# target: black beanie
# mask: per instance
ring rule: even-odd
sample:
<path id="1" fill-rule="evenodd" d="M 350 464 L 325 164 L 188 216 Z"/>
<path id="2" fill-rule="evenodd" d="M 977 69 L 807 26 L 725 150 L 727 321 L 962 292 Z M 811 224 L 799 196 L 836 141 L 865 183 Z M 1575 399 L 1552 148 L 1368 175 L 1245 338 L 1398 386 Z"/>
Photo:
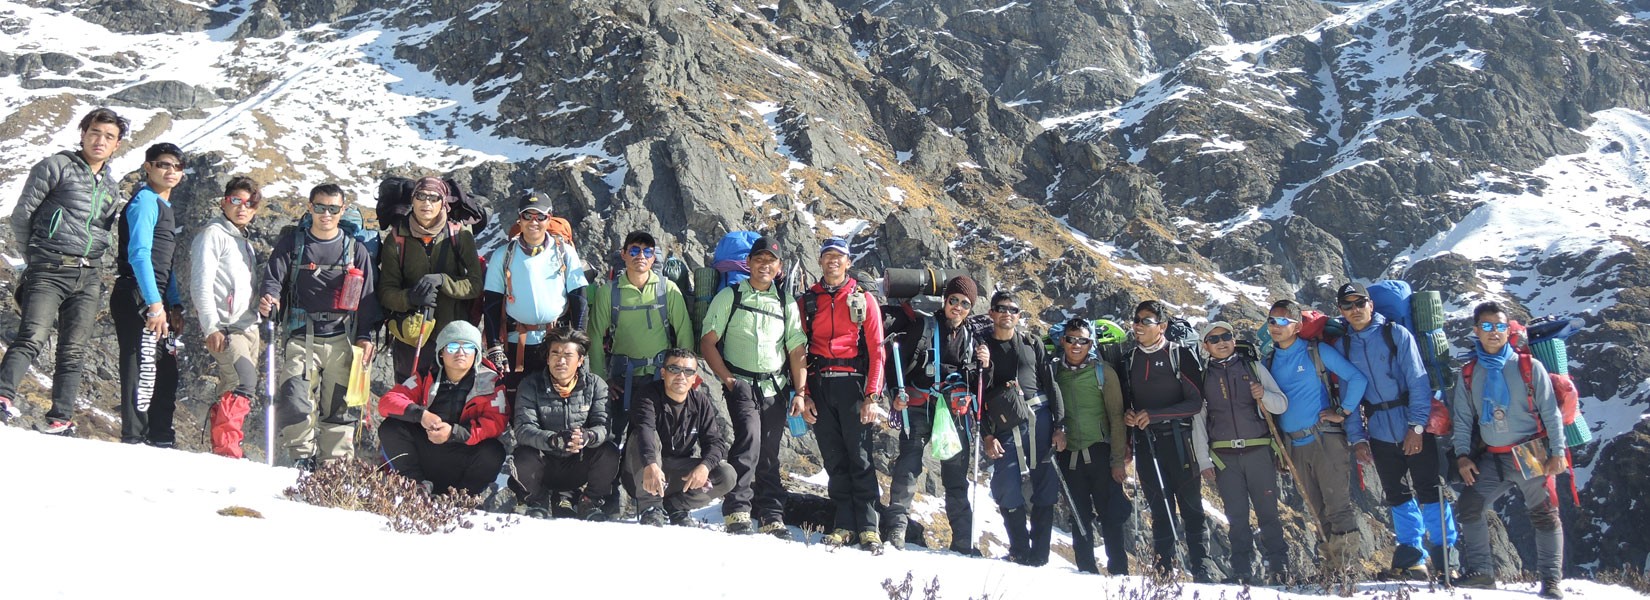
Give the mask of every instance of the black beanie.
<path id="1" fill-rule="evenodd" d="M 972 302 L 978 302 L 978 287 L 974 280 L 967 276 L 958 276 L 952 278 L 946 282 L 943 289 L 942 298 L 955 294 L 959 294 L 965 296 Z"/>

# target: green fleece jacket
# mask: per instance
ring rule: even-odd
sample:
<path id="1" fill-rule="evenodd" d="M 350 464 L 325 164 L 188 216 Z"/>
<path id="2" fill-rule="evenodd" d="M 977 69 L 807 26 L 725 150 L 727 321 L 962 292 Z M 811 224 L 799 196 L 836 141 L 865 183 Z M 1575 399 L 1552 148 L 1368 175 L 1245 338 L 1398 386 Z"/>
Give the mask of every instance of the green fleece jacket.
<path id="1" fill-rule="evenodd" d="M 1123 420 L 1124 402 L 1119 378 L 1111 366 L 1094 359 L 1079 367 L 1069 368 L 1061 358 L 1055 360 L 1055 380 L 1065 401 L 1066 408 L 1064 424 L 1066 429 L 1068 449 L 1079 452 L 1097 443 L 1112 442 L 1110 449 L 1110 463 L 1113 468 L 1126 465 L 1128 448 Z M 1105 382 L 1103 393 L 1095 373 L 1096 368 L 1102 369 Z"/>

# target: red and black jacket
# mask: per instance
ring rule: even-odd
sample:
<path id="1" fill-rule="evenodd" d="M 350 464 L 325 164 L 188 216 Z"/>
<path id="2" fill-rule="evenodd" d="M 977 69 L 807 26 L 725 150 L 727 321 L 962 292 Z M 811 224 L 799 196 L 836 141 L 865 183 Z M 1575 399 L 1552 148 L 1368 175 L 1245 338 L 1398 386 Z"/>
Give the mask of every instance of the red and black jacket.
<path id="1" fill-rule="evenodd" d="M 846 371 L 865 374 L 865 394 L 880 393 L 883 388 L 884 367 L 883 330 L 880 308 L 874 296 L 862 289 L 856 280 L 850 277 L 834 291 L 829 291 L 820 283 L 815 283 L 798 300 L 803 315 L 801 325 L 808 338 L 807 352 L 810 372 Z M 856 325 L 851 319 L 849 299 L 855 293 L 863 295 L 865 314 L 862 322 Z"/>
<path id="2" fill-rule="evenodd" d="M 469 378 L 473 383 L 456 421 L 449 421 L 453 428 L 447 444 L 476 445 L 483 441 L 499 437 L 509 425 L 509 408 L 504 386 L 498 373 L 484 365 L 477 365 Z M 382 417 L 415 423 L 419 423 L 432 400 L 431 393 L 436 391 L 436 371 L 432 370 L 409 379 L 394 387 L 379 399 L 379 411 Z"/>

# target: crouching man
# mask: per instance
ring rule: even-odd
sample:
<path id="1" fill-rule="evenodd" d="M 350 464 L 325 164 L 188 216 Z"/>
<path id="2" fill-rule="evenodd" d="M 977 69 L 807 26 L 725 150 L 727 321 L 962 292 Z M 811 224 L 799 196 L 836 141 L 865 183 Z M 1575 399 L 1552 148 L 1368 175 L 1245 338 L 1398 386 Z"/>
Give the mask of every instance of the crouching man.
<path id="1" fill-rule="evenodd" d="M 661 526 L 667 521 L 677 525 L 692 525 L 690 511 L 707 505 L 731 490 L 736 480 L 735 470 L 725 459 L 729 443 L 722 430 L 711 398 L 698 377 L 697 358 L 691 351 L 670 348 L 663 353 L 662 379 L 647 384 L 636 390 L 631 415 L 631 435 L 625 458 L 625 486 L 637 500 L 641 524 Z"/>

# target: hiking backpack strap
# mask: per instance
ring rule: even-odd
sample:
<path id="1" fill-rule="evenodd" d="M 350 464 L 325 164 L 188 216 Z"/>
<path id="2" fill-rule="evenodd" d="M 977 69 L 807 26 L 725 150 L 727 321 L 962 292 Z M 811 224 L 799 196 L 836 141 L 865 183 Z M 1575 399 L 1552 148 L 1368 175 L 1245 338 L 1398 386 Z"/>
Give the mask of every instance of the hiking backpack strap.
<path id="1" fill-rule="evenodd" d="M 603 350 L 611 354 L 612 343 L 622 311 L 648 310 L 648 330 L 654 328 L 653 317 L 657 316 L 665 331 L 667 349 L 674 343 L 674 331 L 668 317 L 666 301 L 666 285 L 664 277 L 660 274 L 653 283 L 655 290 L 654 300 L 651 304 L 622 305 L 619 282 L 626 278 L 626 272 L 620 269 L 610 286 L 610 320 L 607 328 L 603 333 Z"/>

